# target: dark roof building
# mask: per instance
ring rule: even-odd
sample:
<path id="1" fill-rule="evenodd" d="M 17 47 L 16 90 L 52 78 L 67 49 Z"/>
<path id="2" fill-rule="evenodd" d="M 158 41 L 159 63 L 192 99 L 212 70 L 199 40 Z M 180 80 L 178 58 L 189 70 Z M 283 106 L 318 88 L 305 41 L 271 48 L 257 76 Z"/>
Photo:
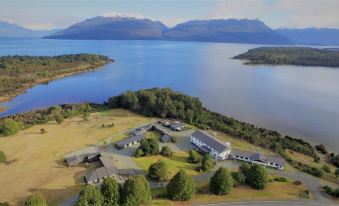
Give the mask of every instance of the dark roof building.
<path id="1" fill-rule="evenodd" d="M 181 122 L 177 122 L 179 123 L 174 123 L 170 125 L 170 128 L 175 131 L 180 131 L 185 128 L 186 124 L 185 124 Z"/>
<path id="2" fill-rule="evenodd" d="M 171 136 L 167 135 L 169 134 L 165 134 L 160 137 L 160 141 L 164 143 L 172 141 L 171 140 Z"/>
<path id="3" fill-rule="evenodd" d="M 266 156 L 259 152 L 255 152 L 255 153 L 239 150 L 232 150 L 231 152 L 231 156 L 235 159 L 236 159 L 249 162 L 253 164 L 253 163 L 276 168 L 283 170 L 285 166 L 285 161 L 283 158 L 275 156 Z"/>
<path id="4" fill-rule="evenodd" d="M 144 134 L 140 134 L 138 135 L 133 136 L 123 139 L 123 140 L 118 142 L 115 144 L 118 149 L 123 149 L 124 147 L 128 147 L 139 142 L 146 137 L 145 136 Z"/>

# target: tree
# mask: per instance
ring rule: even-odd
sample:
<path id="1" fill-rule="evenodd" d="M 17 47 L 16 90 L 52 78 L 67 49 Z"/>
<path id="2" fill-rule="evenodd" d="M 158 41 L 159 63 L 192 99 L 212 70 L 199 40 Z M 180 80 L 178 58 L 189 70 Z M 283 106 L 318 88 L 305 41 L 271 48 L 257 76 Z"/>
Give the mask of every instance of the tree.
<path id="1" fill-rule="evenodd" d="M 233 178 L 234 186 L 238 186 L 245 185 L 246 181 L 246 177 L 242 172 L 238 171 L 239 172 L 232 172 L 231 174 Z"/>
<path id="2" fill-rule="evenodd" d="M 143 157 L 144 156 L 154 155 L 159 153 L 159 142 L 154 138 L 151 138 L 147 139 L 142 139 L 138 148 L 139 149 L 141 149 L 143 153 Z"/>
<path id="3" fill-rule="evenodd" d="M 14 120 L 10 118 L 3 119 L 5 120 L 0 121 L 0 134 L 5 135 L 3 136 L 8 136 L 16 134 L 20 129 L 20 124 Z"/>
<path id="4" fill-rule="evenodd" d="M 203 157 L 201 164 L 202 165 L 199 165 L 197 169 L 200 171 L 202 171 L 206 172 L 210 171 L 215 167 L 216 163 L 213 158 L 209 154 L 205 154 Z"/>
<path id="5" fill-rule="evenodd" d="M 147 203 L 148 202 L 152 199 L 150 186 L 149 185 L 148 181 L 142 176 L 138 175 L 136 176 L 132 176 L 127 179 L 124 184 L 122 190 L 122 201 L 123 205 L 132 206 L 134 206 Z"/>
<path id="6" fill-rule="evenodd" d="M 40 131 L 41 135 L 42 134 L 46 133 L 46 129 L 45 128 L 41 128 Z"/>
<path id="7" fill-rule="evenodd" d="M 117 183 L 118 182 L 110 177 L 107 178 L 105 178 L 102 185 L 101 186 L 101 193 L 103 197 L 103 205 L 108 206 L 119 206 L 120 200 L 120 185 Z"/>
<path id="8" fill-rule="evenodd" d="M 4 152 L 2 151 L 0 151 L 0 164 L 6 161 L 6 156 Z"/>
<path id="9" fill-rule="evenodd" d="M 92 185 L 86 185 L 82 190 L 80 193 L 76 203 L 76 206 L 103 206 L 103 197 L 100 192 L 100 191 L 96 186 Z"/>
<path id="10" fill-rule="evenodd" d="M 47 203 L 44 197 L 41 193 L 37 192 L 32 194 L 26 199 L 25 204 L 25 206 L 47 206 Z"/>
<path id="11" fill-rule="evenodd" d="M 54 115 L 54 118 L 57 123 L 60 124 L 64 121 L 64 118 L 60 112 L 56 112 Z"/>
<path id="12" fill-rule="evenodd" d="M 135 157 L 139 157 L 144 156 L 144 153 L 142 149 L 141 148 L 137 148 L 135 152 Z"/>
<path id="13" fill-rule="evenodd" d="M 201 157 L 201 156 L 197 151 L 193 150 L 192 149 L 189 153 L 188 162 L 191 163 L 195 164 L 200 163 L 202 158 Z"/>
<path id="14" fill-rule="evenodd" d="M 157 162 L 150 165 L 148 171 L 148 176 L 152 179 L 158 181 L 165 179 L 165 178 L 168 173 L 168 168 L 165 162 L 161 160 L 158 160 Z"/>
<path id="15" fill-rule="evenodd" d="M 161 155 L 167 157 L 171 157 L 173 154 L 172 150 L 167 146 L 163 146 L 160 153 Z"/>
<path id="16" fill-rule="evenodd" d="M 248 176 L 248 173 L 251 167 L 251 165 L 247 163 L 242 163 L 239 167 L 239 172 L 243 173 L 245 176 Z"/>
<path id="17" fill-rule="evenodd" d="M 232 190 L 233 186 L 233 181 L 232 177 L 228 171 L 228 170 L 222 167 L 220 167 L 214 174 L 211 179 L 210 182 L 209 187 L 211 192 L 217 195 L 225 195 L 229 193 Z"/>
<path id="18" fill-rule="evenodd" d="M 248 172 L 246 179 L 247 184 L 251 186 L 253 188 L 259 190 L 263 190 L 266 186 L 268 182 L 268 175 L 266 169 L 259 165 L 253 165 Z"/>
<path id="19" fill-rule="evenodd" d="M 167 186 L 167 195 L 169 199 L 178 201 L 182 201 L 189 200 L 196 191 L 196 187 L 194 182 L 192 178 L 187 175 L 184 170 L 181 169 L 170 181 Z"/>

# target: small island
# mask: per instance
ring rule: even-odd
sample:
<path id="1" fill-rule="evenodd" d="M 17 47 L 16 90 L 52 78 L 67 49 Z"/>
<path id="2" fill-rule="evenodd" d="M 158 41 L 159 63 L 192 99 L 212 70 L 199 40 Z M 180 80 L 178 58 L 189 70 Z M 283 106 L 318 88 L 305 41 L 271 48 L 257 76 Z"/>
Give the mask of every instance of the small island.
<path id="1" fill-rule="evenodd" d="M 339 67 L 339 51 L 334 49 L 322 49 L 302 47 L 261 47 L 259 48 L 251 49 L 244 53 L 233 57 L 233 59 L 248 60 L 243 64 L 250 65 L 257 65 L 261 64 L 272 65 L 286 65 L 309 66 L 338 67 Z"/>
<path id="2" fill-rule="evenodd" d="M 69 75 L 73 74 L 97 69 L 98 68 L 113 60 L 103 55 L 89 54 L 67 54 L 69 55 L 49 56 L 4 56 L 0 57 L 0 102 L 2 102 L 10 99 L 21 93 L 25 92 L 29 88 L 35 86 L 36 84 L 43 83 Z"/>

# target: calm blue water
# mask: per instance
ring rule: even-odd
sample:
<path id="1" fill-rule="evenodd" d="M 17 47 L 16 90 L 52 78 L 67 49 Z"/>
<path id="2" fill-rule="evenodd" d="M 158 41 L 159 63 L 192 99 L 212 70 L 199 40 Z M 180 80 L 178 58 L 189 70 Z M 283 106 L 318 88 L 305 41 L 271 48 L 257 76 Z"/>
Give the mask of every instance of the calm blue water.
<path id="1" fill-rule="evenodd" d="M 2 116 L 63 103 L 72 103 L 88 101 L 101 103 L 109 97 L 120 93 L 126 90 L 136 90 L 153 87 L 169 87 L 187 94 L 199 97 L 207 108 L 261 126 L 277 130 L 283 133 L 304 138 L 312 142 L 325 144 L 333 150 L 339 152 L 339 70 L 326 68 L 283 66 L 276 67 L 268 66 L 244 66 L 241 61 L 229 59 L 234 56 L 258 45 L 211 43 L 183 42 L 149 41 L 99 41 L 45 40 L 34 39 L 36 40 L 0 40 L 0 55 L 53 55 L 69 53 L 83 53 L 81 52 L 104 54 L 116 60 L 116 62 L 108 65 L 97 71 L 80 74 L 51 82 L 47 85 L 38 85 L 11 101 L 3 104 L 8 110 L 0 114 Z"/>

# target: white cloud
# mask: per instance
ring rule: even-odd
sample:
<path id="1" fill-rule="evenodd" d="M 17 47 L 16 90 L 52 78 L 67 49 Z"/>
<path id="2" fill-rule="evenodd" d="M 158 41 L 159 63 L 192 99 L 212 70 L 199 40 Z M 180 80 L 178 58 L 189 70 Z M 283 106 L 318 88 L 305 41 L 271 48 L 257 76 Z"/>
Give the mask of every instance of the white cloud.
<path id="1" fill-rule="evenodd" d="M 246 18 L 253 19 L 257 18 L 262 20 L 269 25 L 276 28 L 277 27 L 332 27 L 339 28 L 339 1 L 335 0 L 274 0 L 270 1 L 266 0 L 225 0 L 218 3 L 213 11 L 206 18 Z"/>
<path id="2" fill-rule="evenodd" d="M 106 12 L 100 16 L 109 17 L 114 17 L 118 16 L 123 17 L 133 17 L 138 19 L 142 19 L 146 18 L 141 14 L 140 13 L 128 12 L 122 12 L 108 11 L 110 12 Z"/>

